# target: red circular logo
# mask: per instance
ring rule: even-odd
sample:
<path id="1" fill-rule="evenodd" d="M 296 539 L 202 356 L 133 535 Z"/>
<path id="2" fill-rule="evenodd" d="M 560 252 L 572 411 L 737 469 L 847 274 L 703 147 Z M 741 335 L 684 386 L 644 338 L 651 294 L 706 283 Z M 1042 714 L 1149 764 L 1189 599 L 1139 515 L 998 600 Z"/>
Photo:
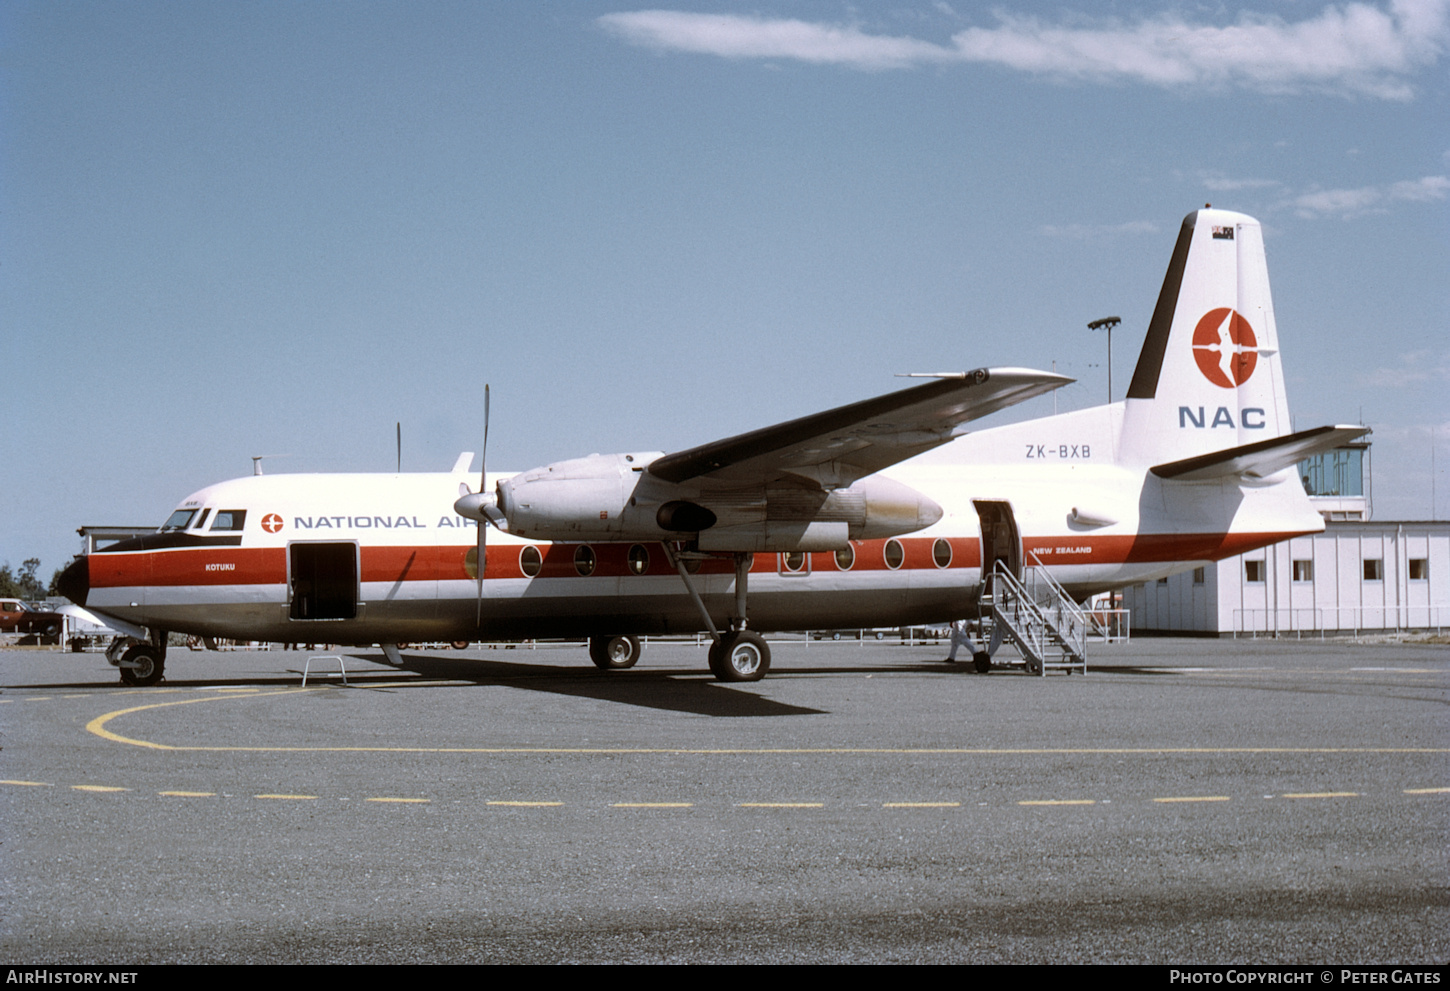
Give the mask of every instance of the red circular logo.
<path id="1" fill-rule="evenodd" d="M 278 514 L 272 513 L 264 517 L 261 524 L 264 530 L 269 533 L 274 533 L 278 532 L 283 528 L 284 522 L 282 518 Z"/>
<path id="2" fill-rule="evenodd" d="M 1201 372 L 1211 383 L 1224 388 L 1234 388 L 1244 384 L 1251 376 L 1257 364 L 1257 341 L 1252 327 L 1242 315 L 1230 308 L 1217 308 L 1206 313 L 1197 324 L 1192 339 L 1194 357 Z"/>

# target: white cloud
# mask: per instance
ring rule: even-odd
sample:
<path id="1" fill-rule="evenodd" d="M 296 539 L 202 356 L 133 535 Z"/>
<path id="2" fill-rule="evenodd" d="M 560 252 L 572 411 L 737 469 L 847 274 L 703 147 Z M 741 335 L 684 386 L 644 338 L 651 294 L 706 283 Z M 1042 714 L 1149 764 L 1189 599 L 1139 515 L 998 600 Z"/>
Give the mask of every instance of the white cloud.
<path id="1" fill-rule="evenodd" d="M 1132 221 L 1114 225 L 1092 225 L 1078 224 L 1056 225 L 1042 225 L 1038 232 L 1046 236 L 1082 240 L 1095 240 L 1104 237 L 1123 235 L 1156 234 L 1159 229 L 1156 224 L 1146 221 Z"/>
<path id="2" fill-rule="evenodd" d="M 1437 354 L 1427 349 L 1400 355 L 1400 366 L 1375 369 L 1364 376 L 1364 381 L 1372 386 L 1396 389 L 1427 382 L 1450 382 L 1450 353 Z"/>
<path id="3" fill-rule="evenodd" d="M 598 20 L 602 27 L 633 43 L 661 49 L 740 58 L 788 59 L 876 70 L 955 62 L 989 63 L 1057 78 L 1103 82 L 1130 81 L 1170 88 L 1245 88 L 1280 94 L 1313 90 L 1404 100 L 1413 96 L 1409 76 L 1437 62 L 1450 40 L 1450 0 L 1391 0 L 1387 9 L 1358 3 L 1327 7 L 1315 17 L 1291 23 L 1272 16 L 1244 12 L 1229 26 L 1194 23 L 1172 14 L 1131 22 L 1077 20 L 1069 24 L 1046 23 L 1037 18 L 999 14 L 997 27 L 961 30 L 946 44 L 905 37 L 870 34 L 855 26 L 758 17 L 648 10 L 605 15 Z"/>
<path id="4" fill-rule="evenodd" d="M 1291 204 L 1300 216 L 1311 219 L 1327 216 L 1350 217 L 1373 211 L 1383 212 L 1390 204 L 1398 202 L 1427 202 L 1445 200 L 1450 193 L 1450 176 L 1436 175 L 1398 182 L 1388 185 L 1367 186 L 1351 189 L 1335 189 L 1319 190 L 1299 195 L 1292 200 Z"/>

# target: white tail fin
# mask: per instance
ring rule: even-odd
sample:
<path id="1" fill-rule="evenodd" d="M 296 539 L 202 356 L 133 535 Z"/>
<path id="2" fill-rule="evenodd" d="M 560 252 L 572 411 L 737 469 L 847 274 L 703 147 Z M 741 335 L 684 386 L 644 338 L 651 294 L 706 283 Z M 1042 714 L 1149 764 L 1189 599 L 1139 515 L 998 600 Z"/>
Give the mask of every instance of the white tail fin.
<path id="1" fill-rule="evenodd" d="M 1125 463 L 1152 465 L 1276 438 L 1291 432 L 1260 222 L 1246 215 L 1204 208 L 1185 217 L 1126 399 L 1120 451 Z"/>

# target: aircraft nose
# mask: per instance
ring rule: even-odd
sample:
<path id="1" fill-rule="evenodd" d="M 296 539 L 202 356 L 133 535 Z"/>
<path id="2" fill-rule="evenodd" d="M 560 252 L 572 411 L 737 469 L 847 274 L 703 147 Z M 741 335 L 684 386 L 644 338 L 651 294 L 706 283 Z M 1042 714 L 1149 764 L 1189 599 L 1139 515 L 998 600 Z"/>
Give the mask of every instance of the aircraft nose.
<path id="1" fill-rule="evenodd" d="M 83 555 L 75 558 L 62 572 L 56 582 L 57 591 L 77 605 L 85 607 L 89 589 L 89 578 L 88 557 Z"/>

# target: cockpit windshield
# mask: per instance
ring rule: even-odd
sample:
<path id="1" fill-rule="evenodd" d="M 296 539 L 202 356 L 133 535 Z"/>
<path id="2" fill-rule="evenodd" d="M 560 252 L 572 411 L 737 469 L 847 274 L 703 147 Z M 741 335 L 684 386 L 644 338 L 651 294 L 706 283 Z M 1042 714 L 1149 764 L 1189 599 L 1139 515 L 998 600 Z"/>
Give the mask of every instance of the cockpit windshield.
<path id="1" fill-rule="evenodd" d="M 196 513 L 197 509 L 178 509 L 172 513 L 168 519 L 160 528 L 161 532 L 185 530 Z"/>

